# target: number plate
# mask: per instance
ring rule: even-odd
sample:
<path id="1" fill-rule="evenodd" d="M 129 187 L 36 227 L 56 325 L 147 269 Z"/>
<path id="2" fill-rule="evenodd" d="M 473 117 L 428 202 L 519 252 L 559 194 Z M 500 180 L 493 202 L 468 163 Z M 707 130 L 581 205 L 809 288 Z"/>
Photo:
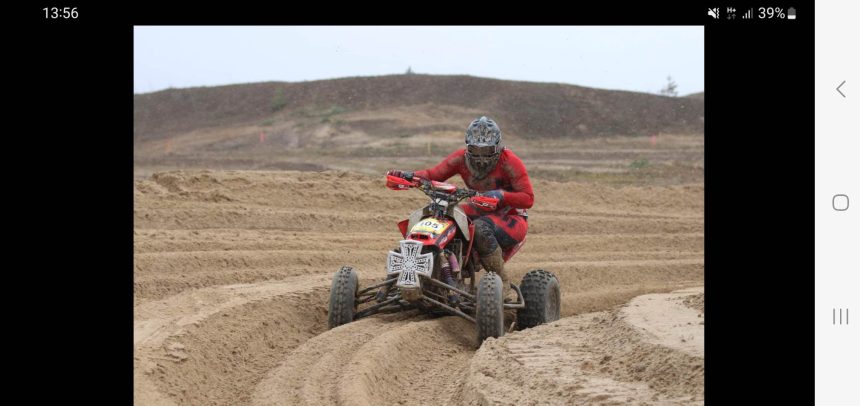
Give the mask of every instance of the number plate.
<path id="1" fill-rule="evenodd" d="M 411 232 L 429 232 L 435 234 L 439 234 L 445 230 L 449 225 L 449 223 L 440 221 L 436 219 L 432 218 L 425 218 L 416 224 L 412 227 Z"/>

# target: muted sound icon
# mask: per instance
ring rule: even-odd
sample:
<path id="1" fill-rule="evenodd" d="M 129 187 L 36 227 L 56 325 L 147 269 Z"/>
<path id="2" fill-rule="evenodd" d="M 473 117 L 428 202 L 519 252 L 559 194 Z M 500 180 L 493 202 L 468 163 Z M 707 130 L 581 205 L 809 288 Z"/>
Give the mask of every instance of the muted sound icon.
<path id="1" fill-rule="evenodd" d="M 719 8 L 709 8 L 708 11 L 708 15 L 714 18 L 715 19 L 719 19 Z"/>

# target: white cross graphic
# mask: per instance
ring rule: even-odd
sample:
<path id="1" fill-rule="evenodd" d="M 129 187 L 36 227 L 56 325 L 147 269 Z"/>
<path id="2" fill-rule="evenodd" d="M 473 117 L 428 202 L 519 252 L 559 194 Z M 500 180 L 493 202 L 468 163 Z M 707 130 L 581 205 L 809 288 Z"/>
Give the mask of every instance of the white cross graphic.
<path id="1" fill-rule="evenodd" d="M 432 253 L 420 254 L 423 245 L 420 241 L 410 240 L 403 240 L 399 242 L 401 250 L 400 253 L 389 251 L 387 266 L 388 273 L 400 273 L 396 286 L 403 288 L 415 288 L 420 287 L 420 281 L 417 274 L 423 275 L 427 277 L 431 277 L 433 268 L 433 257 Z"/>

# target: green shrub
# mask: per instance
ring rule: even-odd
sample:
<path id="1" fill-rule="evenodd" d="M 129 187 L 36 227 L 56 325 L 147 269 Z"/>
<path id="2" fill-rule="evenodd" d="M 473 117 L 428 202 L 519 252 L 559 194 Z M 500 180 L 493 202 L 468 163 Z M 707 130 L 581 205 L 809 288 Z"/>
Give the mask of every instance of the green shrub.
<path id="1" fill-rule="evenodd" d="M 649 166 L 650 162 L 646 159 L 639 159 L 634 161 L 630 164 L 630 168 L 635 169 L 641 169 Z"/>
<path id="2" fill-rule="evenodd" d="M 278 112 L 286 106 L 287 102 L 283 89 L 277 88 L 275 92 L 270 105 L 271 112 Z"/>

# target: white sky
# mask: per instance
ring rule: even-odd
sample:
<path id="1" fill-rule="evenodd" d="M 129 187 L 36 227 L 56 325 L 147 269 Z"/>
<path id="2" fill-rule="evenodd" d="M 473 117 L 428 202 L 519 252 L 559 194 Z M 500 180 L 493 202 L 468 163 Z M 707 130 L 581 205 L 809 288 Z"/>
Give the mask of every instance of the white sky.
<path id="1" fill-rule="evenodd" d="M 404 73 L 410 65 L 416 74 L 462 74 L 500 79 L 563 83 L 591 87 L 657 93 L 667 82 L 667 76 L 672 76 L 680 95 L 704 91 L 704 28 L 700 26 L 666 27 L 451 27 L 435 26 L 413 27 L 277 27 L 273 26 L 175 27 L 139 26 L 134 29 L 134 93 L 152 92 L 172 87 L 177 88 L 271 81 L 295 82 L 353 76 L 371 76 Z"/>

